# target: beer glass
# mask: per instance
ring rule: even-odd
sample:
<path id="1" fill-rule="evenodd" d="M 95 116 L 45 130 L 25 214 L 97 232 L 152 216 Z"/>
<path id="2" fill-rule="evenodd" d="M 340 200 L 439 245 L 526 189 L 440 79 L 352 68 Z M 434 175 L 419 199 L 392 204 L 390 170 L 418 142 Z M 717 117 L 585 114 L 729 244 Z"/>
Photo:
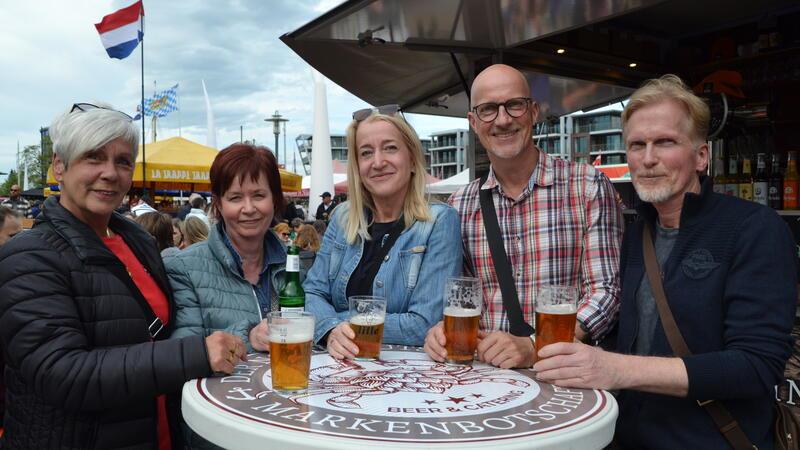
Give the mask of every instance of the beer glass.
<path id="1" fill-rule="evenodd" d="M 569 286 L 552 285 L 541 287 L 535 299 L 535 330 L 536 352 L 547 345 L 558 342 L 573 342 L 575 331 L 578 299 L 578 291 L 575 287 Z"/>
<path id="2" fill-rule="evenodd" d="M 374 296 L 351 296 L 349 300 L 350 325 L 355 334 L 354 342 L 360 350 L 354 359 L 361 360 L 373 360 L 379 357 L 382 340 L 386 309 L 386 299 Z"/>
<path id="3" fill-rule="evenodd" d="M 471 364 L 477 347 L 477 337 L 482 305 L 482 295 L 480 282 L 477 278 L 461 277 L 448 277 L 444 290 L 444 330 L 446 341 L 445 348 L 447 352 L 446 362 L 452 364 Z"/>
<path id="4" fill-rule="evenodd" d="M 270 361 L 273 391 L 283 394 L 300 393 L 307 391 L 308 384 L 314 327 L 314 317 L 310 312 L 287 311 L 272 311 L 267 316 L 269 328 Z"/>

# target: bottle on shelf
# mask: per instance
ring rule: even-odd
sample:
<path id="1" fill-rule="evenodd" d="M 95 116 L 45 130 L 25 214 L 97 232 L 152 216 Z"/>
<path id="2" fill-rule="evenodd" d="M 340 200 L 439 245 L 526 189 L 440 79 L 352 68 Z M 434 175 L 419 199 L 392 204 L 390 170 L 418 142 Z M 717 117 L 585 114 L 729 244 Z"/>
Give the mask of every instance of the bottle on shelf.
<path id="1" fill-rule="evenodd" d="M 779 154 L 773 153 L 770 173 L 768 183 L 768 206 L 774 209 L 779 210 L 783 209 L 783 176 L 781 172 L 781 159 Z"/>
<path id="2" fill-rule="evenodd" d="M 754 201 L 763 205 L 768 206 L 768 189 L 769 179 L 767 171 L 766 158 L 766 153 L 757 153 L 757 163 L 755 175 L 753 179 L 753 201 Z"/>
<path id="3" fill-rule="evenodd" d="M 739 196 L 739 187 L 738 164 L 738 160 L 737 155 L 733 152 L 729 151 L 728 170 L 727 182 L 725 185 L 725 194 L 737 197 Z"/>
<path id="4" fill-rule="evenodd" d="M 294 232 L 291 232 L 287 252 L 287 256 L 285 273 L 286 281 L 279 293 L 279 303 L 280 311 L 304 311 L 305 299 L 305 293 L 300 280 L 300 265 L 299 248 L 295 243 L 296 236 Z"/>
<path id="5" fill-rule="evenodd" d="M 800 180 L 797 169 L 797 151 L 789 151 L 787 159 L 787 167 L 783 179 L 783 209 L 788 210 L 794 210 L 798 209 L 798 183 Z"/>
<path id="6" fill-rule="evenodd" d="M 712 149 L 714 156 L 713 175 L 713 191 L 722 194 L 726 193 L 725 192 L 727 181 L 727 177 L 725 174 L 724 158 L 723 151 L 724 141 L 720 139 L 713 142 Z"/>
<path id="7" fill-rule="evenodd" d="M 745 200 L 753 201 L 753 184 L 751 164 L 750 158 L 747 156 L 742 157 L 742 173 L 739 178 L 739 182 L 738 186 L 739 190 L 739 197 Z"/>

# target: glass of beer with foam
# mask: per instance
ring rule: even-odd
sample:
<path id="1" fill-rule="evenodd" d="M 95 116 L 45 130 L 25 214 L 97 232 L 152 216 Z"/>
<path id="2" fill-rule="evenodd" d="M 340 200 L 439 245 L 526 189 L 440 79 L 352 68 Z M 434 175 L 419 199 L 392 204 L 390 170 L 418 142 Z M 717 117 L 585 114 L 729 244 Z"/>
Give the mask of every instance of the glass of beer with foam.
<path id="1" fill-rule="evenodd" d="M 535 339 L 537 352 L 547 345 L 559 342 L 570 342 L 574 341 L 577 310 L 579 298 L 577 288 L 570 286 L 550 285 L 541 287 L 535 299 Z"/>
<path id="2" fill-rule="evenodd" d="M 480 282 L 477 278 L 463 277 L 447 277 L 444 292 L 444 318 L 445 348 L 447 352 L 446 362 L 452 364 L 471 364 L 477 347 L 477 338 L 482 306 L 482 294 Z"/>
<path id="3" fill-rule="evenodd" d="M 351 328 L 355 333 L 355 337 L 353 341 L 359 349 L 355 359 L 360 360 L 373 360 L 379 358 L 384 326 L 387 302 L 385 298 L 374 296 L 353 296 L 349 298 L 349 311 L 350 315 L 349 322 Z"/>
<path id="4" fill-rule="evenodd" d="M 313 316 L 310 312 L 290 311 L 272 311 L 267 316 L 269 332 L 271 377 L 273 391 L 283 394 L 301 393 L 306 391 L 308 387 L 310 364 L 315 321 Z"/>

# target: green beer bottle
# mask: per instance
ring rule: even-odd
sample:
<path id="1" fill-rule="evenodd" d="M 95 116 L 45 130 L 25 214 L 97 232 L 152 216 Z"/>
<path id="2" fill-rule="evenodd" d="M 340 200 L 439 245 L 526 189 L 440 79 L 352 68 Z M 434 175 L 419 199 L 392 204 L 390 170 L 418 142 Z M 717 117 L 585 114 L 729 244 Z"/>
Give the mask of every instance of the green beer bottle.
<path id="1" fill-rule="evenodd" d="M 305 299 L 305 293 L 300 280 L 300 265 L 299 248 L 295 243 L 296 234 L 293 231 L 290 236 L 287 252 L 286 270 L 286 283 L 279 292 L 279 303 L 280 311 L 304 311 Z"/>

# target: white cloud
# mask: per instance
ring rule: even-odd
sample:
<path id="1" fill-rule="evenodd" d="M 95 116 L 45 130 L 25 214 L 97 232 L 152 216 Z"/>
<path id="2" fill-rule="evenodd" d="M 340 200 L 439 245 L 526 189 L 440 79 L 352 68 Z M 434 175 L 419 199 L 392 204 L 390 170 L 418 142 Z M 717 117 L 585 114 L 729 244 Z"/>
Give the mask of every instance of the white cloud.
<path id="1" fill-rule="evenodd" d="M 151 95 L 157 80 L 159 90 L 180 83 L 180 114 L 174 113 L 159 122 L 159 138 L 181 135 L 205 144 L 205 111 L 201 80 L 206 82 L 218 130 L 217 143 L 220 148 L 239 140 L 241 125 L 243 137 L 273 147 L 272 126 L 263 120 L 277 110 L 287 119 L 288 148 L 293 151 L 295 136 L 313 131 L 313 86 L 309 66 L 278 39 L 283 34 L 296 29 L 339 4 L 340 0 L 295 0 L 215 2 L 175 1 L 145 1 L 145 93 Z M 0 172 L 14 168 L 17 142 L 22 146 L 39 143 L 39 129 L 74 102 L 101 100 L 131 114 L 139 102 L 141 86 L 139 50 L 125 60 L 112 60 L 106 55 L 93 24 L 106 14 L 130 4 L 130 0 L 107 2 L 88 0 L 42 0 L 34 2 L 5 2 L 0 17 L 0 51 L 4 69 L 0 73 Z M 365 107 L 366 103 L 328 81 L 328 105 L 331 133 L 343 133 L 353 111 Z M 466 120 L 409 115 L 409 120 L 423 137 L 436 130 L 467 127 Z"/>
<path id="2" fill-rule="evenodd" d="M 313 6 L 313 12 L 324 13 L 332 9 L 338 5 L 342 3 L 342 0 L 320 0 L 317 4 Z"/>

